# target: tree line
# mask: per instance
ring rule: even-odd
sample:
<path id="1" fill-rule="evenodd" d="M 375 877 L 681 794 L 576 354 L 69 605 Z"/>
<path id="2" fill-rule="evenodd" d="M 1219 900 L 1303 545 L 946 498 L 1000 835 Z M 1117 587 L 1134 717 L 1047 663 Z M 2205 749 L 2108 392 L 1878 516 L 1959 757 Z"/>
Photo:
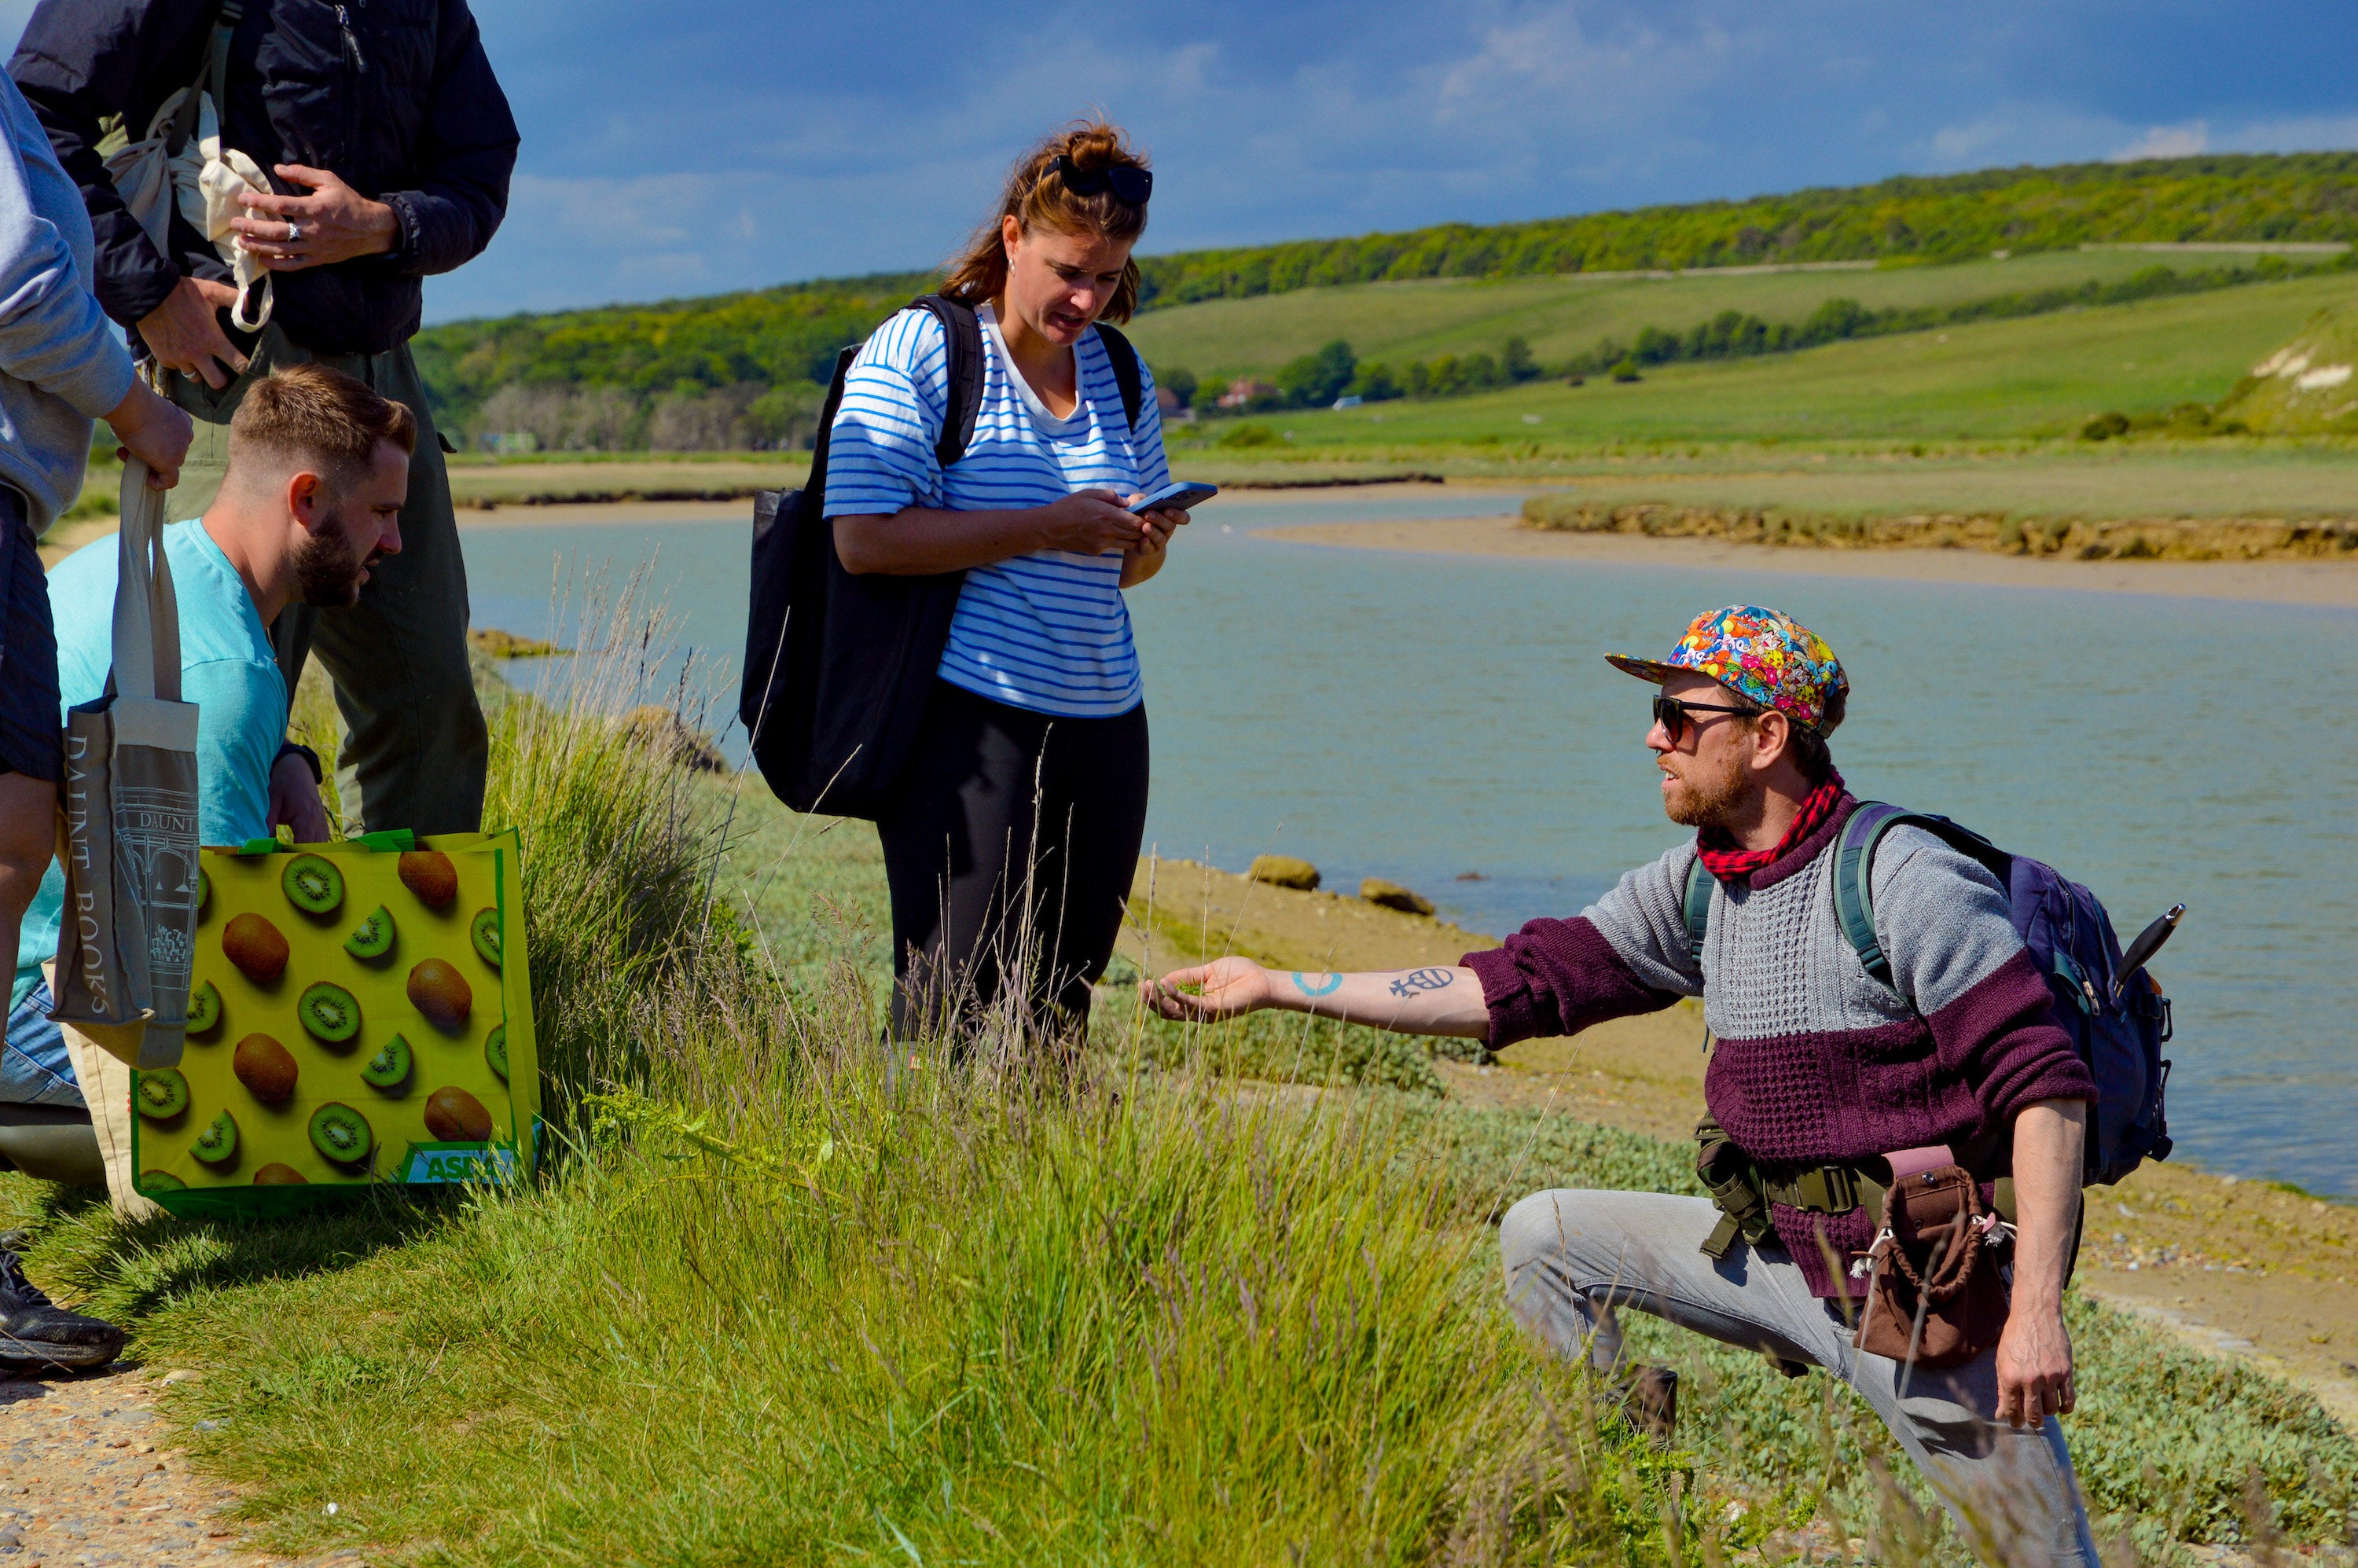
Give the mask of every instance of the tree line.
<path id="1" fill-rule="evenodd" d="M 1410 232 L 1141 258 L 1144 308 L 1336 283 L 1901 256 L 1929 261 L 2095 242 L 2358 240 L 2358 153 L 2215 157 L 1894 179 L 1866 187 L 1491 226 L 1447 225 Z M 795 445 L 806 441 L 836 352 L 936 280 L 925 272 L 828 280 L 732 295 L 441 324 L 414 341 L 438 423 L 476 438 L 498 435 L 555 449 Z M 1539 373 L 1590 374 L 1680 359 L 1781 351 L 1842 337 L 2104 301 L 2087 289 L 2002 297 L 1931 315 L 1851 308 L 1851 318 L 1773 324 L 1741 317 L 1726 329 L 1650 330 L 1609 360 L 1592 351 Z M 1372 367 L 1362 396 L 1433 395 L 1513 384 L 1530 367 L 1507 364 L 1504 349 L 1415 363 Z M 2239 268 L 2228 282 L 2264 274 Z"/>
<path id="2" fill-rule="evenodd" d="M 1816 189 L 1749 200 L 1656 207 L 1495 225 L 1446 224 L 1404 232 L 1187 253 L 1141 259 L 1141 297 L 1150 308 L 1331 285 L 1441 277 L 1485 277 L 1897 258 L 1928 261 L 1970 260 L 2000 249 L 2021 254 L 2099 242 L 2358 242 L 2358 152 L 2225 155 L 1896 178 L 1864 187 Z"/>

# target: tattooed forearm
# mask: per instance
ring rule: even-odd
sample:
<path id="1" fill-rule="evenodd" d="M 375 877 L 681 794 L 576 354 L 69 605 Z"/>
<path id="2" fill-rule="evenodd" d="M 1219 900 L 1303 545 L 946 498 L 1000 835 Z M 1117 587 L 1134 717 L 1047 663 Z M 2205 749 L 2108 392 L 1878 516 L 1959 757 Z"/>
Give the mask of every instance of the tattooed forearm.
<path id="1" fill-rule="evenodd" d="M 1339 990 L 1345 980 L 1341 973 L 1307 973 L 1296 971 L 1292 974 L 1292 982 L 1297 990 L 1305 997 L 1316 998 L 1329 996 Z"/>
<path id="2" fill-rule="evenodd" d="M 1441 968 L 1424 968 L 1401 974 L 1390 980 L 1389 989 L 1393 996 L 1405 1000 L 1422 992 L 1435 991 L 1446 988 L 1454 983 L 1455 976 L 1451 969 Z"/>

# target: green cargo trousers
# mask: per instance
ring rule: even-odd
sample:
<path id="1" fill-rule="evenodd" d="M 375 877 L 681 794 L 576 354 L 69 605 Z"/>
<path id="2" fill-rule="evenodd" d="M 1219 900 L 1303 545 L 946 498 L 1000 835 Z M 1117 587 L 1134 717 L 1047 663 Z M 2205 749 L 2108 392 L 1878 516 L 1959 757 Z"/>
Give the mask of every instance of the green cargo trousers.
<path id="1" fill-rule="evenodd" d="M 196 438 L 167 514 L 175 520 L 197 516 L 211 503 L 226 468 L 228 424 L 248 386 L 275 365 L 316 362 L 347 373 L 412 411 L 417 420 L 417 440 L 400 521 L 402 549 L 373 568 L 357 605 L 348 609 L 289 605 L 271 630 L 290 697 L 313 650 L 331 677 L 343 733 L 336 767 L 342 810 L 365 831 L 406 827 L 421 833 L 472 832 L 480 829 L 487 762 L 487 729 L 472 687 L 467 636 L 470 614 L 464 566 L 443 455 L 419 374 L 407 346 L 367 355 L 319 354 L 294 343 L 274 324 L 265 329 L 245 373 L 219 393 L 186 374 L 172 374 L 172 396 L 196 421 Z"/>

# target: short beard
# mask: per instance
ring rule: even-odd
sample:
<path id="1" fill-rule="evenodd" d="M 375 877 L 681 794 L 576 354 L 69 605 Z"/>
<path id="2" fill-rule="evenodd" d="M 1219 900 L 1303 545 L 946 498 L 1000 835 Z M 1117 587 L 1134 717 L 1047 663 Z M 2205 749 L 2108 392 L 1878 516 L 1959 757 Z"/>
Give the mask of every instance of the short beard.
<path id="1" fill-rule="evenodd" d="M 1703 828 L 1726 828 L 1735 808 L 1747 797 L 1747 780 L 1741 759 L 1731 754 L 1725 767 L 1715 775 L 1703 776 L 1691 760 L 1687 773 L 1673 781 L 1674 787 L 1665 799 L 1665 810 L 1671 820 L 1682 826 Z"/>
<path id="2" fill-rule="evenodd" d="M 295 558 L 298 600 L 306 605 L 348 609 L 358 602 L 364 563 L 344 540 L 339 515 L 330 514 L 321 532 L 310 535 L 297 550 Z"/>

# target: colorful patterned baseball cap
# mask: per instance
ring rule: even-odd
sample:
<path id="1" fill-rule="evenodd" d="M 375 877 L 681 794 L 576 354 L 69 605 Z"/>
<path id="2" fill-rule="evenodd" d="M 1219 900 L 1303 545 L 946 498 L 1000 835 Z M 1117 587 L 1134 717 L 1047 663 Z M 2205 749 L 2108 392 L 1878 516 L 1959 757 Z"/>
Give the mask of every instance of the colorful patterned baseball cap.
<path id="1" fill-rule="evenodd" d="M 1659 685 L 1674 673 L 1687 671 L 1708 676 L 1758 706 L 1782 711 L 1797 723 L 1822 730 L 1829 704 L 1848 687 L 1847 676 L 1824 641 L 1780 611 L 1741 604 L 1706 612 L 1693 622 L 1668 659 L 1657 661 L 1619 654 L 1606 654 L 1609 663 L 1624 672 Z"/>

